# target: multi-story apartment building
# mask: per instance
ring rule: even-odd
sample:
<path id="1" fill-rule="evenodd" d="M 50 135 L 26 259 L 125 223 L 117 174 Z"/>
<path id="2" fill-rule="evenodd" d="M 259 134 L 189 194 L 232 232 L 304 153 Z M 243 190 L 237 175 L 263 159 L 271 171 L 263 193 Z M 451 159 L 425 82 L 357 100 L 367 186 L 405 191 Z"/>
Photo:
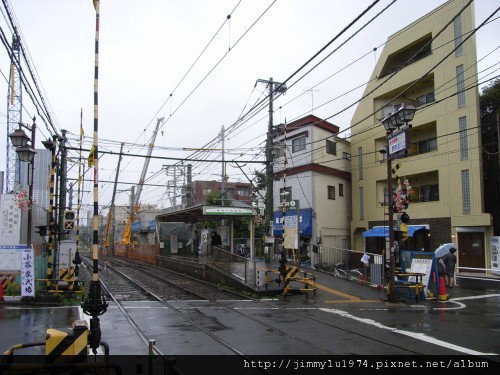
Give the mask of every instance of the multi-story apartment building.
<path id="1" fill-rule="evenodd" d="M 399 166 L 397 175 L 408 179 L 412 187 L 411 202 L 406 212 L 410 217 L 410 224 L 419 224 L 428 229 L 425 249 L 434 250 L 441 244 L 452 242 L 458 246 L 458 264 L 462 272 L 467 270 L 463 267 L 487 268 L 490 263 L 489 239 L 493 234 L 491 215 L 485 212 L 483 196 L 482 154 L 479 126 L 479 97 L 477 87 L 477 64 L 473 4 L 465 7 L 467 0 L 455 0 L 446 3 L 388 38 L 358 107 L 352 120 L 352 182 L 353 206 L 352 237 L 354 249 L 380 252 L 385 242 L 370 242 L 362 234 L 375 226 L 387 224 L 387 171 L 385 158 L 379 151 L 386 143 L 386 134 L 381 121 L 403 103 L 413 104 L 417 109 L 408 133 L 410 146 L 406 157 L 392 161 Z M 408 248 L 420 246 L 410 239 Z"/>
<path id="2" fill-rule="evenodd" d="M 207 181 L 197 180 L 192 182 L 192 198 L 193 204 L 203 202 L 207 194 L 211 192 L 221 192 L 223 187 L 225 191 L 225 198 L 238 200 L 250 204 L 252 199 L 252 186 L 250 183 L 232 182 L 225 182 L 224 185 L 219 181 Z"/>
<path id="3" fill-rule="evenodd" d="M 351 196 L 351 150 L 350 143 L 344 139 L 337 136 L 340 128 L 311 114 L 288 124 L 278 126 L 273 133 L 273 141 L 277 155 L 274 161 L 273 199 L 274 203 L 273 224 L 274 236 L 281 237 L 283 233 L 283 212 L 282 203 L 286 192 L 286 202 L 298 200 L 300 209 L 300 239 L 302 244 L 315 244 L 320 243 L 328 247 L 350 248 Z M 289 214 L 293 214 L 293 210 L 289 208 Z"/>

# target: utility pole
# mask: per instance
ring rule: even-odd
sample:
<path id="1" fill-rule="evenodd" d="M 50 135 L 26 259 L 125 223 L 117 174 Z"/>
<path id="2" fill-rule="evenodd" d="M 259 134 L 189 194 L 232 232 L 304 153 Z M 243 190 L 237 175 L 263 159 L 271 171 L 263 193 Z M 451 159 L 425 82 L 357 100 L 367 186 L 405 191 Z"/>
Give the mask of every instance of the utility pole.
<path id="1" fill-rule="evenodd" d="M 268 85 L 269 97 L 269 119 L 266 146 L 266 186 L 265 219 L 266 233 L 269 233 L 273 215 L 273 176 L 274 176 L 272 163 L 273 153 L 272 155 L 273 145 L 272 135 L 273 127 L 273 107 L 274 93 L 282 94 L 286 92 L 286 86 L 284 83 L 274 82 L 272 77 L 268 80 L 257 79 L 255 86 L 259 83 L 264 83 Z"/>
<path id="2" fill-rule="evenodd" d="M 112 196 L 111 207 L 110 206 L 111 212 L 111 221 L 112 219 L 111 228 L 111 232 L 110 237 L 108 240 L 109 246 L 111 251 L 110 252 L 111 255 L 114 256 L 115 231 L 116 220 L 115 219 L 115 199 L 117 184 L 121 161 L 124 144 L 122 141 L 121 145 L 119 157 L 113 190 Z"/>
<path id="3" fill-rule="evenodd" d="M 225 148 L 224 150 L 225 144 L 224 146 L 225 132 L 224 127 L 223 125 L 221 130 L 222 148 L 222 173 L 221 178 L 222 176 L 221 191 L 221 205 L 224 206 L 225 194 L 225 180 L 226 176 L 225 169 Z"/>
<path id="4" fill-rule="evenodd" d="M 59 214 L 58 212 L 59 219 L 58 221 L 59 225 L 58 232 L 59 236 L 59 240 L 65 240 L 66 238 L 63 227 L 64 223 L 64 212 L 66 209 L 66 195 L 67 191 L 66 187 L 67 161 L 67 150 L 65 144 L 67 140 L 66 135 L 67 130 L 61 130 L 62 136 L 60 139 L 60 146 L 61 155 L 59 189 Z"/>

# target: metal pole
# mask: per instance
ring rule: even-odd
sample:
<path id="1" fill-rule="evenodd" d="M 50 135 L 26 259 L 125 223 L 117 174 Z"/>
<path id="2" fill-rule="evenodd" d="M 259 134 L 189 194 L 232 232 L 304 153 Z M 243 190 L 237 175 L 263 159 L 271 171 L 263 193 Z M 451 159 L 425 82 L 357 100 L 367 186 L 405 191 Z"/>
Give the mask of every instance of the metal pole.
<path id="1" fill-rule="evenodd" d="M 389 242 L 390 262 L 389 267 L 389 284 L 390 288 L 389 299 L 390 302 L 395 302 L 395 264 L 394 241 L 394 232 L 393 213 L 392 172 L 392 159 L 389 154 L 389 148 L 388 137 L 391 133 L 387 133 L 387 174 L 388 196 L 388 215 L 389 237 Z"/>
<path id="2" fill-rule="evenodd" d="M 265 226 L 266 230 L 266 233 L 268 233 L 273 216 L 273 184 L 274 180 L 273 177 L 272 154 L 272 147 L 273 111 L 273 101 L 274 93 L 273 78 L 271 77 L 269 81 L 269 120 L 267 136 L 266 149 L 266 212 L 265 216 L 266 220 Z"/>
<path id="3" fill-rule="evenodd" d="M 111 251 L 110 252 L 111 255 L 114 256 L 115 233 L 115 227 L 116 223 L 115 216 L 115 200 L 116 190 L 120 168 L 124 143 L 123 141 L 121 144 L 119 158 L 117 167 L 117 171 L 115 177 L 110 210 L 111 210 L 111 217 L 112 223 L 110 236 L 107 240 Z"/>
<path id="4" fill-rule="evenodd" d="M 67 131 L 63 129 L 61 132 L 62 136 L 60 140 L 61 161 L 60 166 L 60 170 L 59 177 L 60 175 L 59 188 L 59 206 L 58 221 L 59 225 L 58 232 L 60 241 L 66 239 L 66 235 L 64 229 L 64 213 L 67 207 L 66 200 L 66 184 L 67 162 L 67 152 L 65 143 L 67 139 L 66 134 Z M 58 257 L 56 255 L 55 259 Z"/>
<path id="5" fill-rule="evenodd" d="M 27 226 L 27 247 L 31 246 L 32 242 L 32 209 L 33 207 L 32 202 L 33 196 L 33 192 L 34 162 L 34 158 L 30 163 L 29 170 L 30 177 L 29 175 L 28 198 L 29 203 L 28 207 L 27 220 L 28 221 Z M 31 128 L 31 144 L 34 152 L 35 148 L 35 138 L 36 128 L 35 117 L 33 117 L 33 124 Z"/>

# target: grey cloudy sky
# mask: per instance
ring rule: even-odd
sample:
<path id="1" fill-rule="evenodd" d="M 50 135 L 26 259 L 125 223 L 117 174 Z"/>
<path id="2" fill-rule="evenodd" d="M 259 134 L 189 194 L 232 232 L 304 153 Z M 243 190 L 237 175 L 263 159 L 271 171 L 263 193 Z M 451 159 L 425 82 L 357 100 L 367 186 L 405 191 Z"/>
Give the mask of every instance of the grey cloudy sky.
<path id="1" fill-rule="evenodd" d="M 151 0 L 143 1 L 121 0 L 100 0 L 99 125 L 100 149 L 119 152 L 121 142 L 126 142 L 125 154 L 145 154 L 158 117 L 166 118 L 156 139 L 153 156 L 183 158 L 192 154 L 178 148 L 200 148 L 216 138 L 222 127 L 228 128 L 266 93 L 265 84 L 254 85 L 258 79 L 282 81 L 289 77 L 370 5 L 372 0 L 345 1 L 335 0 Z M 81 108 L 85 135 L 84 149 L 92 143 L 95 15 L 91 0 L 9 0 L 22 38 L 56 127 L 68 130 L 71 147 L 78 147 Z M 274 123 L 294 120 L 312 112 L 318 117 L 327 118 L 341 111 L 359 99 L 387 37 L 445 2 L 441 0 L 412 1 L 399 0 L 309 74 L 296 80 L 392 2 L 382 0 L 305 69 L 291 80 L 295 84 L 275 102 Z M 266 106 L 250 120 L 244 123 L 225 140 L 228 161 L 243 153 L 239 160 L 263 159 L 262 149 L 268 122 L 268 111 Z M 118 156 L 103 155 L 100 160 L 99 205 L 109 204 Z M 122 162 L 118 190 L 125 190 L 138 182 L 145 159 L 125 157 Z M 499 22 L 494 21 L 477 32 L 478 60 L 498 47 Z M 152 185 L 164 185 L 169 178 L 162 171 L 162 165 L 172 165 L 177 161 L 152 159 L 145 179 Z M 165 207 L 170 205 L 165 187 L 146 186 L 140 201 Z M 194 163 L 194 179 L 220 179 L 221 163 Z M 476 27 L 500 5 L 497 0 L 479 0 L 475 2 Z M 328 120 L 344 130 L 348 128 L 355 106 Z M 6 130 L 7 82 L 1 78 L 0 113 Z M 23 96 L 23 122 L 28 122 L 36 113 L 28 95 Z M 496 50 L 479 64 L 479 71 L 500 63 L 500 53 Z M 5 47 L 0 57 L 0 70 L 8 80 L 9 60 Z M 245 175 L 229 165 L 229 181 L 246 181 Z M 12 40 L 4 10 L 0 25 L 7 40 Z M 50 134 L 40 118 L 37 140 L 46 139 Z M 128 204 L 128 192 L 120 192 L 116 199 L 117 204 Z M 488 74 L 498 75 L 498 67 L 494 67 L 479 75 L 480 80 Z M 209 159 L 220 159 L 220 151 L 203 154 Z M 91 193 L 84 193 L 82 203 L 91 204 L 93 200 Z M 246 170 L 263 169 L 262 165 L 247 165 Z M 1 170 L 5 169 L 5 152 L 0 157 Z M 0 138 L 0 146 L 5 149 L 6 136 Z M 77 167 L 71 167 L 70 176 L 76 177 Z M 72 151 L 70 156 L 77 158 L 79 153 Z M 89 182 L 84 190 L 92 190 Z"/>

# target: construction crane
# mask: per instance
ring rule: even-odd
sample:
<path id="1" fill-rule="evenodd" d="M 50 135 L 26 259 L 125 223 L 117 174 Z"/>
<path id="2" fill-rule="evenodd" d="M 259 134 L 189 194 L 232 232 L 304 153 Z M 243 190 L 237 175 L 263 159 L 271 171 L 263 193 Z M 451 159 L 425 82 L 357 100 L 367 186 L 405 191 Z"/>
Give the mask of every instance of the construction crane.
<path id="1" fill-rule="evenodd" d="M 125 228 L 122 239 L 122 244 L 127 245 L 131 243 L 131 228 L 132 222 L 135 216 L 138 212 L 140 204 L 140 198 L 150 160 L 155 141 L 160 124 L 164 121 L 164 117 L 157 119 L 157 123 L 151 139 L 141 175 L 137 189 L 132 201 L 132 207 L 127 219 L 126 227 Z"/>

